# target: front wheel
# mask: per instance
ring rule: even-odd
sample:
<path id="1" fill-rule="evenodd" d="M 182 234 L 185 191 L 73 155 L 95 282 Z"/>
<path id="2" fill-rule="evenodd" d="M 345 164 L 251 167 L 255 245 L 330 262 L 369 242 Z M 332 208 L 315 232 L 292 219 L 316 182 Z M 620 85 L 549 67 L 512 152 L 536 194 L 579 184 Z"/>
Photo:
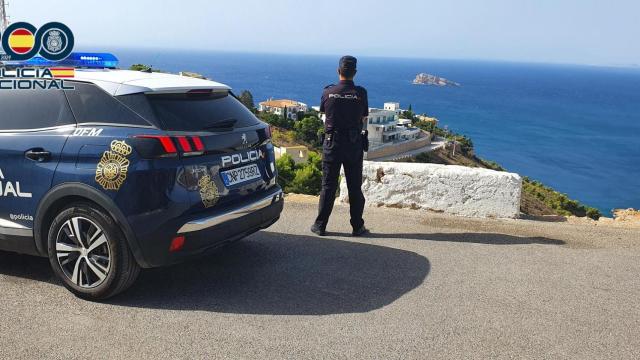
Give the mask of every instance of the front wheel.
<path id="1" fill-rule="evenodd" d="M 53 221 L 48 234 L 48 255 L 54 271 L 68 289 L 79 297 L 92 300 L 102 300 L 113 296 L 125 290 L 132 285 L 139 273 L 140 269 L 127 245 L 124 235 L 111 217 L 102 210 L 92 204 L 83 202 L 73 204 L 59 213 Z"/>

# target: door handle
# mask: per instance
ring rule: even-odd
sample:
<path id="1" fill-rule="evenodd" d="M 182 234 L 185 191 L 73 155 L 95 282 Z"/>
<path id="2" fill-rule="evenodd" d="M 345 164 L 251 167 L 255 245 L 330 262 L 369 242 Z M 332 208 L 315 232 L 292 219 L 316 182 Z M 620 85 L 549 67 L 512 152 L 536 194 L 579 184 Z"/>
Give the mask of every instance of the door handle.
<path id="1" fill-rule="evenodd" d="M 41 148 L 35 148 L 29 150 L 25 152 L 25 156 L 27 159 L 39 162 L 45 162 L 50 160 L 51 158 L 51 152 L 45 150 Z"/>

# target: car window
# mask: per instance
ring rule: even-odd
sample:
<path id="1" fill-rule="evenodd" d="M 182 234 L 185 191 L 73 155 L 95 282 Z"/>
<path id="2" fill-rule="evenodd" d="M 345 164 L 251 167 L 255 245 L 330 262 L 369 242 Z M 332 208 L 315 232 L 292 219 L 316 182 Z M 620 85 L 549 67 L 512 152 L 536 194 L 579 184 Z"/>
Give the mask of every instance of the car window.
<path id="1" fill-rule="evenodd" d="M 163 129 L 173 131 L 191 131 L 214 130 L 220 128 L 231 127 L 238 128 L 256 125 L 259 121 L 243 104 L 230 94 L 226 92 L 197 93 L 193 94 L 135 94 L 118 97 L 121 101 L 139 114 Z"/>
<path id="2" fill-rule="evenodd" d="M 69 90 L 65 91 L 74 114 L 79 124 L 86 123 L 98 123 L 128 125 L 141 126 L 150 126 L 150 123 L 129 109 L 112 96 L 93 84 L 83 83 L 74 83 L 75 90 Z"/>
<path id="3" fill-rule="evenodd" d="M 28 130 L 48 128 L 64 125 L 75 124 L 75 121 L 70 110 L 64 94 L 61 90 L 15 90 L 11 91 L 5 90 L 0 93 L 0 131 L 15 130 Z"/>

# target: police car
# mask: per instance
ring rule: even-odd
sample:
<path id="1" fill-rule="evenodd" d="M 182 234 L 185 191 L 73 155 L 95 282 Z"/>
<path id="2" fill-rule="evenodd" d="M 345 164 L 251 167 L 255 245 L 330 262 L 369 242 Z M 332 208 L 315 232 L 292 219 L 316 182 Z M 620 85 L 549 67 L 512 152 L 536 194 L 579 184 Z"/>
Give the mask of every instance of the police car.
<path id="1" fill-rule="evenodd" d="M 105 67 L 114 67 L 112 56 L 96 54 L 85 65 L 75 57 L 75 76 L 65 80 L 65 86 L 74 90 L 0 90 L 0 249 L 48 257 L 55 273 L 69 290 L 83 298 L 104 299 L 124 291 L 134 282 L 141 268 L 159 267 L 180 262 L 268 227 L 277 221 L 283 208 L 283 193 L 276 181 L 275 161 L 270 129 L 236 99 L 228 86 L 216 82 L 177 75 L 120 70 Z"/>

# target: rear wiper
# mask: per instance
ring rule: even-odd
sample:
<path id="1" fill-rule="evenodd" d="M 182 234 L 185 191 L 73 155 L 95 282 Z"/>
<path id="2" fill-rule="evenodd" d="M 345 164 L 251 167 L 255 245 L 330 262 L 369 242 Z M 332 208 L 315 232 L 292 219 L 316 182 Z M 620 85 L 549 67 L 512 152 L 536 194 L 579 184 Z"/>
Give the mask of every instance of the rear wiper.
<path id="1" fill-rule="evenodd" d="M 219 121 L 215 123 L 206 126 L 202 129 L 205 130 L 216 129 L 233 128 L 236 123 L 237 123 L 237 119 L 227 119 L 225 120 Z"/>

